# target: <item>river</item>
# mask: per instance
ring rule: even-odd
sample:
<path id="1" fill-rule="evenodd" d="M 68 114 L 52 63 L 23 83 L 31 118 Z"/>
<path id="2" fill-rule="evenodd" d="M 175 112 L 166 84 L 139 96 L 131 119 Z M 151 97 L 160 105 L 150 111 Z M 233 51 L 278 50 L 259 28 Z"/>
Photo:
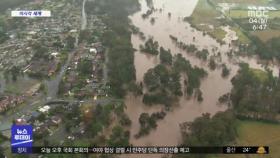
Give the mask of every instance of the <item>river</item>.
<path id="1" fill-rule="evenodd" d="M 179 124 L 188 121 L 192 121 L 196 118 L 207 112 L 211 114 L 215 114 L 219 111 L 223 111 L 227 109 L 227 105 L 221 105 L 217 103 L 219 97 L 224 94 L 230 92 L 232 85 L 230 80 L 238 72 L 238 63 L 242 61 L 249 63 L 250 66 L 254 68 L 265 69 L 262 65 L 258 63 L 255 57 L 251 58 L 239 57 L 231 60 L 226 54 L 230 48 L 229 43 L 236 38 L 236 33 L 227 27 L 223 27 L 227 34 L 224 40 L 227 44 L 221 46 L 218 42 L 208 35 L 204 36 L 203 33 L 191 27 L 189 23 L 182 21 L 183 17 L 190 16 L 192 13 L 198 1 L 199 0 L 154 0 L 154 6 L 157 11 L 149 16 L 155 18 L 155 23 L 151 24 L 149 19 L 143 19 L 141 15 L 149 9 L 146 3 L 146 0 L 139 0 L 141 7 L 140 11 L 130 16 L 131 22 L 143 32 L 146 37 L 152 37 L 159 42 L 159 45 L 171 50 L 173 55 L 180 53 L 193 65 L 203 68 L 208 71 L 208 76 L 202 81 L 201 85 L 204 101 L 200 104 L 194 99 L 189 100 L 184 97 L 181 97 L 179 104 L 170 111 L 163 120 L 159 121 L 157 129 L 152 131 L 149 135 L 136 140 L 134 136 L 139 130 L 140 126 L 138 122 L 138 119 L 141 113 L 146 112 L 151 113 L 161 111 L 164 106 L 156 105 L 151 107 L 145 106 L 142 102 L 142 97 L 135 97 L 132 95 L 127 95 L 125 102 L 127 107 L 126 112 L 131 120 L 132 121 L 130 142 L 134 145 L 178 145 L 182 139 L 180 132 Z M 222 68 L 219 68 L 213 71 L 208 69 L 208 63 L 203 61 L 192 55 L 184 52 L 175 46 L 175 44 L 170 40 L 169 35 L 178 36 L 178 40 L 188 44 L 194 44 L 200 49 L 207 48 L 212 55 L 212 48 L 218 48 L 217 52 L 221 52 L 222 61 L 218 64 L 225 63 L 230 70 L 230 76 L 224 79 L 221 75 Z M 136 51 L 134 61 L 135 65 L 137 82 L 143 81 L 143 77 L 147 70 L 156 66 L 159 62 L 158 57 L 145 54 Z M 132 35 L 131 40 L 134 48 L 139 50 L 139 45 L 144 43 L 137 35 Z M 278 66 L 271 66 L 274 75 L 278 75 Z M 160 157 L 160 155 L 149 155 L 149 157 Z M 171 18 L 167 17 L 169 12 L 171 13 Z M 134 157 L 134 155 L 129 155 L 129 157 Z M 195 37 L 195 41 L 193 41 L 193 37 Z"/>

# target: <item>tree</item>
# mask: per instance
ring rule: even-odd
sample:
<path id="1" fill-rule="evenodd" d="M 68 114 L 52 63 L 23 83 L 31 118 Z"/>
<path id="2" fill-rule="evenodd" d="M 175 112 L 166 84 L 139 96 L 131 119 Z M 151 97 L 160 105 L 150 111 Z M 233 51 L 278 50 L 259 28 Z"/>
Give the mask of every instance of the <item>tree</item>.
<path id="1" fill-rule="evenodd" d="M 4 157 L 3 158 L 5 157 L 4 153 L 4 149 L 0 146 L 0 157 Z"/>
<path id="2" fill-rule="evenodd" d="M 240 64 L 240 69 L 237 74 L 232 80 L 233 87 L 231 91 L 230 99 L 232 103 L 234 110 L 242 117 L 249 117 L 250 119 L 254 119 L 270 121 L 276 121 L 275 115 L 278 115 L 280 112 L 280 105 L 279 107 L 280 96 L 279 98 L 280 90 L 279 79 L 273 76 L 271 71 L 264 71 L 256 69 L 251 69 L 248 64 Z"/>
<path id="3" fill-rule="evenodd" d="M 196 56 L 200 59 L 204 60 L 205 62 L 207 60 L 209 53 L 207 49 L 203 49 L 202 51 L 198 51 L 196 52 Z"/>
<path id="4" fill-rule="evenodd" d="M 54 42 L 53 43 L 53 47 L 54 47 L 58 50 L 63 48 L 63 45 L 61 41 L 59 40 Z"/>
<path id="5" fill-rule="evenodd" d="M 107 49 L 106 50 L 107 57 L 110 62 L 107 62 L 108 74 L 108 81 L 111 88 L 110 91 L 110 95 L 120 98 L 125 97 L 127 89 L 127 84 L 135 81 L 136 77 L 134 63 L 134 51 L 131 41 L 130 21 L 129 20 L 128 15 L 137 11 L 140 7 L 139 1 L 131 0 L 96 0 L 94 1 L 87 1 L 87 5 L 85 7 L 87 14 L 101 15 L 103 17 L 102 21 L 106 26 L 107 28 L 104 33 L 100 36 L 102 42 Z M 106 16 L 103 15 L 106 14 Z"/>
<path id="6" fill-rule="evenodd" d="M 141 126 L 139 131 L 138 134 L 135 135 L 136 138 L 138 138 L 145 135 L 149 134 L 150 130 L 154 129 L 158 126 L 157 125 L 156 121 L 161 119 L 165 119 L 164 118 L 166 114 L 165 112 L 159 112 L 155 113 L 152 113 L 152 114 L 150 117 L 148 113 L 142 113 L 139 118 L 139 120 L 140 126 Z"/>
<path id="7" fill-rule="evenodd" d="M 14 66 L 13 66 L 10 71 L 12 76 L 12 79 L 14 82 L 17 81 L 17 77 L 20 73 L 20 69 L 18 67 Z"/>
<path id="8" fill-rule="evenodd" d="M 166 50 L 162 47 L 160 47 L 160 60 L 162 64 L 164 64 L 171 65 L 172 63 L 172 53 L 171 55 L 170 50 Z"/>
<path id="9" fill-rule="evenodd" d="M 151 38 L 149 38 L 145 43 L 145 45 L 140 47 L 140 51 L 143 52 L 148 53 L 154 55 L 158 55 L 159 51 L 158 50 L 159 45 L 157 41 L 155 41 Z"/>
<path id="10" fill-rule="evenodd" d="M 142 113 L 139 118 L 139 122 L 141 126 L 146 126 L 147 124 L 146 125 L 148 118 L 149 120 L 149 114 L 147 113 Z"/>
<path id="11" fill-rule="evenodd" d="M 89 40 L 91 36 L 91 32 L 88 30 L 81 30 L 79 36 L 79 42 L 86 41 L 88 41 Z"/>
<path id="12" fill-rule="evenodd" d="M 86 76 L 90 76 L 92 72 L 92 69 L 93 65 L 91 60 L 86 59 L 82 59 L 78 64 L 77 69 L 80 74 Z"/>
<path id="13" fill-rule="evenodd" d="M 66 47 L 69 51 L 70 50 L 74 49 L 76 40 L 75 37 L 74 37 L 70 35 L 68 35 L 66 39 Z"/>
<path id="14" fill-rule="evenodd" d="M 211 70 L 215 70 L 216 68 L 216 63 L 214 58 L 211 58 L 209 64 L 209 66 Z"/>
<path id="15" fill-rule="evenodd" d="M 131 121 L 128 116 L 124 113 L 121 115 L 120 123 L 121 125 L 126 126 L 130 126 L 132 122 Z"/>
<path id="16" fill-rule="evenodd" d="M 149 8 L 153 8 L 154 7 L 153 0 L 146 0 L 147 5 Z"/>
<path id="17" fill-rule="evenodd" d="M 1 0 L 0 3 L 0 12 L 2 12 L 2 13 L 8 9 L 8 8 L 12 8 L 29 2 L 32 0 L 15 0 L 11 1 L 9 0 Z"/>
<path id="18" fill-rule="evenodd" d="M 183 144 L 181 145 L 204 146 L 222 146 L 230 144 L 234 141 L 236 136 L 237 136 L 236 127 L 237 127 L 236 123 L 236 119 L 233 114 L 232 111 L 227 111 L 225 112 L 219 112 L 215 114 L 211 119 L 210 114 L 207 113 L 202 115 L 201 117 L 197 118 L 192 122 L 188 122 L 186 127 L 182 127 L 181 129 L 183 137 Z M 207 156 L 195 155 L 179 155 L 174 157 L 179 158 L 198 158 L 205 157 Z"/>
<path id="19" fill-rule="evenodd" d="M 161 64 L 158 65 L 153 69 L 155 74 L 159 77 L 160 81 L 160 85 L 161 83 L 164 87 L 165 86 L 167 85 L 170 78 L 169 72 L 166 67 L 165 65 Z"/>
<path id="20" fill-rule="evenodd" d="M 34 54 L 33 58 L 40 59 L 48 60 L 49 55 L 48 50 L 48 48 L 42 45 L 44 44 L 38 42 L 36 43 L 32 46 L 32 47 L 35 53 Z"/>
<path id="21" fill-rule="evenodd" d="M 230 71 L 225 64 L 223 64 L 222 75 L 222 77 L 227 77 L 230 73 Z"/>
<path id="22" fill-rule="evenodd" d="M 168 83 L 167 85 L 163 85 L 165 86 L 176 96 L 182 96 L 183 94 L 183 92 L 181 90 L 182 87 L 180 81 L 180 77 L 181 77 L 180 73 L 179 73 L 174 70 L 174 71 L 170 73 Z"/>
<path id="23" fill-rule="evenodd" d="M 150 90 L 155 89 L 158 87 L 159 87 L 159 76 L 158 76 L 155 74 L 153 69 L 149 69 L 144 75 L 144 82 L 145 84 Z"/>
<path id="24" fill-rule="evenodd" d="M 2 28 L 0 23 L 0 44 L 5 42 L 8 38 L 8 35 L 7 37 L 5 30 L 4 32 L 3 26 Z"/>
<path id="25" fill-rule="evenodd" d="M 91 136 L 95 137 L 98 133 L 102 131 L 103 127 L 101 123 L 97 121 L 94 121 L 92 124 L 89 132 L 91 133 Z"/>
<path id="26" fill-rule="evenodd" d="M 202 92 L 199 88 L 197 91 L 197 100 L 198 102 L 202 102 L 203 101 Z"/>
<path id="27" fill-rule="evenodd" d="M 129 133 L 128 131 L 124 131 L 122 127 L 121 126 L 117 126 L 112 129 L 112 133 L 108 141 L 108 145 L 113 146 L 128 146 L 129 144 Z"/>
<path id="28" fill-rule="evenodd" d="M 153 16 L 150 21 L 152 25 L 155 23 L 155 18 Z"/>

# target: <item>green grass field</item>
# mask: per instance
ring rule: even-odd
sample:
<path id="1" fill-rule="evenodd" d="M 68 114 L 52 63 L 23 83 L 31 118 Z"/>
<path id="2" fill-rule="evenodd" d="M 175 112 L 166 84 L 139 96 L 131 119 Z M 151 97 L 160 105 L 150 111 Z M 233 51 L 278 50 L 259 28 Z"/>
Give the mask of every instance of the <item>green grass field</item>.
<path id="1" fill-rule="evenodd" d="M 238 39 L 240 42 L 240 43 L 244 44 L 248 44 L 251 43 L 251 40 L 245 35 L 244 34 L 239 28 L 235 27 L 231 27 L 232 30 L 236 32 Z"/>
<path id="2" fill-rule="evenodd" d="M 268 123 L 253 121 L 240 121 L 238 127 L 238 139 L 237 141 L 239 145 L 253 145 L 257 146 L 260 145 L 266 145 L 270 147 L 270 154 L 266 156 L 252 155 L 251 155 L 247 158 L 257 158 L 261 157 L 272 158 L 279 158 L 280 156 L 280 124 L 276 124 Z"/>
<path id="3" fill-rule="evenodd" d="M 256 31 L 252 31 L 251 34 L 256 36 L 261 40 L 264 42 L 266 42 L 272 38 L 277 37 L 279 37 L 280 35 L 280 30 L 274 30 L 268 29 L 270 30 Z"/>
<path id="4" fill-rule="evenodd" d="M 253 69 L 251 68 L 250 70 L 254 75 L 255 76 L 261 81 L 263 82 L 267 80 L 268 79 L 268 75 L 267 72 L 264 71 L 259 69 Z"/>
<path id="5" fill-rule="evenodd" d="M 196 7 L 191 16 L 193 24 L 206 24 L 216 25 L 217 23 L 216 17 L 220 16 L 220 13 L 214 9 L 213 8 L 207 1 L 208 0 L 199 0 L 199 1 Z"/>
<path id="6" fill-rule="evenodd" d="M 280 124 L 267 123 L 255 121 L 238 121 L 238 126 L 237 130 L 238 136 L 236 145 L 243 146 L 269 146 L 271 152 L 267 155 L 259 155 L 255 154 L 247 155 L 214 155 L 210 158 L 279 158 L 280 156 Z"/>
<path id="7" fill-rule="evenodd" d="M 200 30 L 203 31 L 207 32 L 209 34 L 213 37 L 221 41 L 225 38 L 226 33 L 224 30 L 219 27 L 222 26 L 221 22 L 216 18 L 221 16 L 221 15 L 217 10 L 206 1 L 208 0 L 199 0 L 199 1 L 195 9 L 192 14 L 189 22 L 195 27 Z M 214 28 L 209 27 L 209 25 L 212 25 Z"/>
<path id="8" fill-rule="evenodd" d="M 226 34 L 226 32 L 221 28 L 217 28 L 215 29 L 211 32 L 210 33 L 212 36 L 213 34 L 213 38 L 214 37 L 221 40 L 225 38 Z"/>
<path id="9" fill-rule="evenodd" d="M 233 10 L 233 7 L 230 11 L 226 11 L 225 14 L 226 17 L 234 19 L 243 19 L 248 18 L 248 10 L 246 10 L 246 9 L 248 5 L 265 6 L 273 6 L 273 2 L 268 0 L 249 0 L 251 1 L 245 0 L 210 0 L 211 2 L 219 8 L 219 3 L 235 3 L 236 5 Z M 274 37 L 279 37 L 280 34 L 279 31 L 275 30 L 276 23 L 275 18 L 279 18 L 280 16 L 280 10 L 277 11 L 269 11 L 268 14 L 269 18 L 268 21 L 273 23 L 275 25 L 271 26 L 273 25 L 270 26 L 274 28 L 274 30 L 269 29 L 267 30 L 261 31 L 257 31 L 249 32 L 252 34 L 256 36 L 260 39 L 265 42 L 270 39 Z M 235 26 L 233 26 L 230 28 L 236 32 L 238 37 L 241 44 L 247 44 L 251 43 L 251 41 L 240 29 Z M 280 8 L 277 4 L 276 8 Z M 245 21 L 249 23 L 248 19 Z"/>

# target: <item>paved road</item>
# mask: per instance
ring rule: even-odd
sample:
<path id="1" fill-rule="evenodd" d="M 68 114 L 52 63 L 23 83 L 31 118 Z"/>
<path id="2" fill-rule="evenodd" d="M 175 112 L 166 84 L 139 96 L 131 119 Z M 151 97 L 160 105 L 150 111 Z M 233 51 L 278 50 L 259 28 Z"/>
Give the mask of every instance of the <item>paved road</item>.
<path id="1" fill-rule="evenodd" d="M 82 19 L 81 30 L 85 30 L 87 25 L 87 18 L 85 10 L 85 4 L 87 0 L 83 0 L 83 4 L 82 15 Z"/>

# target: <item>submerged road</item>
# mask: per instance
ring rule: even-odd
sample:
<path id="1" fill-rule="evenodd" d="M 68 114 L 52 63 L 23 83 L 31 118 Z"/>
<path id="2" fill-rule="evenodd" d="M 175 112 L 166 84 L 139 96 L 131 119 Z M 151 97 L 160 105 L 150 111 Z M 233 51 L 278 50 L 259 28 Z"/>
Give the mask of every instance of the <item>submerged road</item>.
<path id="1" fill-rule="evenodd" d="M 75 53 L 75 52 L 79 51 L 80 48 L 78 48 L 78 35 L 76 36 L 75 49 L 69 53 L 67 60 L 63 67 L 61 69 L 59 73 L 55 77 L 50 80 L 47 80 L 46 82 L 48 91 L 47 94 L 47 100 L 56 99 L 58 93 L 59 87 L 59 85 L 70 63 Z M 82 10 L 81 25 L 81 30 L 82 30 L 86 29 L 87 23 L 87 18 L 85 10 L 85 6 L 86 0 L 83 0 Z"/>
<path id="2" fill-rule="evenodd" d="M 85 10 L 85 4 L 87 0 L 83 0 L 83 4 L 82 15 L 82 21 L 81 30 L 85 30 L 87 25 L 87 18 Z"/>
<path id="3" fill-rule="evenodd" d="M 40 100 L 35 100 L 28 101 L 27 106 L 26 106 L 20 110 L 17 110 L 20 112 L 15 111 L 11 114 L 7 115 L 4 115 L 0 117 L 0 131 L 3 130 L 9 130 L 12 124 L 12 120 L 21 116 L 29 114 L 32 111 L 41 105 L 42 105 L 48 101 L 52 100 L 57 98 L 57 94 L 59 89 L 59 85 L 73 57 L 75 53 L 75 52 L 80 51 L 83 47 L 83 45 L 78 45 L 78 34 L 76 37 L 75 48 L 70 53 L 69 51 L 68 57 L 66 62 L 62 67 L 58 74 L 49 80 L 46 80 L 45 82 L 47 89 L 47 94 L 46 98 L 45 96 L 40 97 L 39 96 Z M 85 29 L 87 25 L 87 20 L 85 10 L 84 8 L 86 0 L 84 0 L 83 3 L 82 15 L 81 20 L 81 30 Z M 3 81 L 0 74 L 0 93 L 2 88 L 3 90 Z"/>

